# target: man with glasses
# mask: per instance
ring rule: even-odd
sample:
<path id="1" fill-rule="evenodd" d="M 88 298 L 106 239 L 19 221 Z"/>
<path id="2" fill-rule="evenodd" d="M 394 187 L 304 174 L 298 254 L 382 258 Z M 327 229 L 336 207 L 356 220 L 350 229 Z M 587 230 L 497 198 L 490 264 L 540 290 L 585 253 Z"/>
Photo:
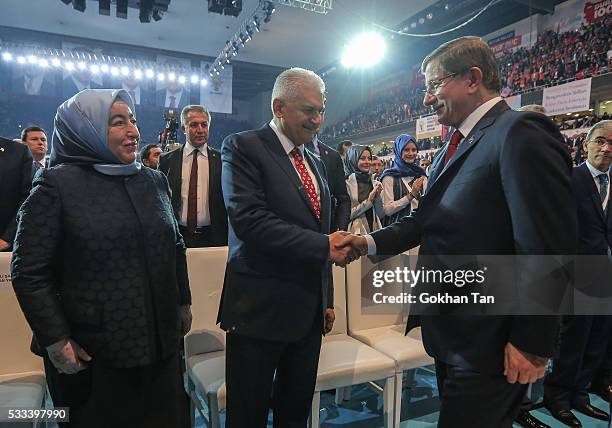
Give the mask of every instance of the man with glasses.
<path id="1" fill-rule="evenodd" d="M 462 37 L 443 44 L 426 57 L 422 64 L 426 85 L 423 103 L 439 116 L 439 122 L 455 129 L 449 142 L 442 148 L 431 166 L 428 184 L 417 213 L 370 235 L 346 237 L 344 243 L 354 246 L 362 253 L 386 255 L 397 254 L 420 244 L 420 253 L 416 269 L 453 269 L 457 260 L 446 255 L 507 255 L 574 254 L 576 215 L 573 209 L 570 184 L 571 160 L 563 146 L 562 137 L 557 127 L 549 118 L 537 113 L 512 111 L 500 96 L 500 78 L 493 52 L 483 40 L 477 37 Z M 544 376 L 548 358 L 554 355 L 559 329 L 559 317 L 504 315 L 497 316 L 469 315 L 458 317 L 443 314 L 469 308 L 462 304 L 452 307 L 444 304 L 412 305 L 406 331 L 421 325 L 424 347 L 435 360 L 441 404 L 438 428 L 511 428 L 528 385 Z M 415 294 L 435 293 L 443 289 L 443 284 L 426 283 L 416 285 Z M 561 275 L 550 280 L 557 291 L 563 292 L 568 279 Z M 518 296 L 518 284 L 508 281 L 505 292 Z M 452 293 L 468 292 L 453 288 Z"/>
<path id="2" fill-rule="evenodd" d="M 612 335 L 612 318 L 604 315 L 580 315 L 563 317 L 560 351 L 558 357 L 554 359 L 552 372 L 545 378 L 544 403 L 553 416 L 571 427 L 580 427 L 581 423 L 570 410 L 574 409 L 592 418 L 608 421 L 610 417 L 608 413 L 591 405 L 588 392 L 589 384 L 594 383 L 596 392 L 608 401 L 610 400 L 612 355 L 607 351 Z M 572 177 L 572 186 L 578 218 L 578 254 L 604 256 L 599 259 L 590 260 L 587 269 L 592 269 L 600 263 L 608 264 L 612 246 L 612 216 L 610 208 L 610 166 L 612 162 L 612 121 L 601 121 L 590 129 L 583 144 L 587 157 L 586 161 L 574 169 Z M 592 272 L 585 275 L 577 275 L 578 280 L 592 276 Z M 597 369 L 603 365 L 601 377 L 596 377 Z"/>

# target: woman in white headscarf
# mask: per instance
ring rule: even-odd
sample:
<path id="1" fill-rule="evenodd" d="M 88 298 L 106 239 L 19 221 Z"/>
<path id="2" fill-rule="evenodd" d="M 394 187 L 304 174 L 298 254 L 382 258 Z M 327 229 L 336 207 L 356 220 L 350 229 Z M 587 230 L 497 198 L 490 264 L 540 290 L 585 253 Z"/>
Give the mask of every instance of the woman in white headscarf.
<path id="1" fill-rule="evenodd" d="M 32 350 L 44 358 L 46 377 L 55 407 L 70 407 L 70 427 L 179 427 L 185 417 L 186 402 L 180 373 L 179 340 L 191 327 L 190 294 L 186 268 L 185 248 L 172 211 L 167 181 L 163 175 L 136 162 L 139 132 L 135 122 L 133 101 L 125 90 L 83 90 L 58 108 L 53 136 L 50 167 L 36 176 L 31 193 L 20 210 L 12 264 L 13 286 L 24 314 L 34 333 Z"/>

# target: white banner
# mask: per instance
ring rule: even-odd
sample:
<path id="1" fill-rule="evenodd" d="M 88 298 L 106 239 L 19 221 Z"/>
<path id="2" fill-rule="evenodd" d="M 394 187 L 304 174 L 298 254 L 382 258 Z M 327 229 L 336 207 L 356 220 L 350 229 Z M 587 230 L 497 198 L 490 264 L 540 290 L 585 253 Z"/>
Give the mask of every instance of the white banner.
<path id="1" fill-rule="evenodd" d="M 422 118 L 418 118 L 416 122 L 416 135 L 417 139 L 429 138 L 442 135 L 442 125 L 438 121 L 438 115 L 432 115 Z"/>
<path id="2" fill-rule="evenodd" d="M 589 110 L 589 105 L 591 89 L 591 78 L 587 78 L 552 87 L 545 88 L 543 92 L 543 105 L 548 116 L 553 116 L 561 114 L 584 111 Z"/>
<path id="3" fill-rule="evenodd" d="M 202 75 L 207 77 L 208 81 L 208 85 L 201 85 L 200 94 L 200 103 L 212 112 L 232 114 L 232 80 L 233 74 L 231 65 L 226 65 L 219 75 L 213 78 L 209 78 L 207 71 L 212 67 L 212 64 L 202 61 L 201 63 Z"/>

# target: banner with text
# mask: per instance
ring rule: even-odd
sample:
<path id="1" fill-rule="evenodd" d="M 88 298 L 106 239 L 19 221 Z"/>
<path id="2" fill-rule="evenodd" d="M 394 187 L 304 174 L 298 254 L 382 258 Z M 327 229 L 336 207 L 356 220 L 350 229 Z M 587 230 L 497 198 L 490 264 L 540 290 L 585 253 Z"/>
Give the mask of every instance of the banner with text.
<path id="1" fill-rule="evenodd" d="M 552 116 L 574 112 L 584 111 L 589 109 L 589 105 L 591 89 L 591 78 L 587 78 L 552 87 L 545 88 L 543 92 L 543 105 L 546 110 L 548 116 Z"/>
<path id="2" fill-rule="evenodd" d="M 584 19 L 590 23 L 598 21 L 612 15 L 612 0 L 600 0 L 602 1 L 587 2 L 584 7 Z"/>
<path id="3" fill-rule="evenodd" d="M 442 136 L 442 125 L 439 123 L 437 115 L 432 115 L 426 117 L 418 118 L 416 122 L 416 135 L 417 139 L 431 138 L 437 136 Z"/>

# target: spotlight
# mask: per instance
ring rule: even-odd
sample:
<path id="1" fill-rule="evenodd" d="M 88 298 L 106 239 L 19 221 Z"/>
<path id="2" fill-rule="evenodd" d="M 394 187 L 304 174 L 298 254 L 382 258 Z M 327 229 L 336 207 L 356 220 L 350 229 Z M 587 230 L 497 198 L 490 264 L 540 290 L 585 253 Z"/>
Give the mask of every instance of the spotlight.
<path id="1" fill-rule="evenodd" d="M 410 25 L 410 26 L 412 29 L 416 28 L 417 24 L 416 22 L 412 22 Z"/>
<path id="2" fill-rule="evenodd" d="M 112 66 L 110 69 L 110 72 L 112 76 L 116 76 L 119 75 L 119 70 L 116 66 Z"/>
<path id="3" fill-rule="evenodd" d="M 256 15 L 253 19 L 253 25 L 255 29 L 256 32 L 259 32 L 260 30 L 260 24 L 259 19 Z"/>
<path id="4" fill-rule="evenodd" d="M 142 71 L 140 69 L 136 69 L 134 72 L 134 77 L 138 80 L 142 79 L 143 75 Z"/>
<path id="5" fill-rule="evenodd" d="M 26 62 L 26 58 L 22 56 L 18 56 L 17 58 L 17 62 L 20 64 L 25 64 Z"/>
<path id="6" fill-rule="evenodd" d="M 444 7 L 444 10 L 448 11 L 450 9 L 450 5 L 448 4 L 447 3 Z"/>
<path id="7" fill-rule="evenodd" d="M 33 55 L 29 55 L 27 58 L 28 62 L 31 64 L 36 64 L 38 62 L 38 58 L 37 57 Z"/>
<path id="8" fill-rule="evenodd" d="M 64 65 L 66 69 L 66 70 L 70 71 L 74 70 L 75 67 L 73 62 L 69 61 L 67 63 L 66 61 Z"/>
<path id="9" fill-rule="evenodd" d="M 104 73 L 108 73 L 109 71 L 109 66 L 107 64 L 103 64 L 100 66 L 100 70 Z"/>
<path id="10" fill-rule="evenodd" d="M 164 81 L 165 79 L 165 75 L 163 73 L 159 73 L 157 76 L 158 80 L 160 81 Z"/>
<path id="11" fill-rule="evenodd" d="M 93 63 L 90 67 L 90 71 L 94 74 L 98 74 L 100 70 L 100 67 L 98 65 L 94 64 Z"/>
<path id="12" fill-rule="evenodd" d="M 123 76 L 128 76 L 129 74 L 129 68 L 125 66 L 121 67 L 120 71 Z"/>
<path id="13" fill-rule="evenodd" d="M 173 81 L 177 80 L 176 79 L 176 77 L 175 73 L 172 72 L 168 74 L 168 80 Z"/>
<path id="14" fill-rule="evenodd" d="M 208 83 L 207 79 L 205 79 L 203 78 L 200 83 L 202 86 L 206 86 Z"/>
<path id="15" fill-rule="evenodd" d="M 155 74 L 153 70 L 151 69 L 147 69 L 145 73 L 146 77 L 150 79 L 151 78 L 153 78 Z"/>
<path id="16" fill-rule="evenodd" d="M 178 79 L 179 83 L 184 84 L 186 80 L 186 77 L 182 75 L 178 77 Z"/>
<path id="17" fill-rule="evenodd" d="M 428 20 L 431 20 L 433 18 L 433 14 L 432 13 L 428 13 L 426 16 Z"/>
<path id="18" fill-rule="evenodd" d="M 49 66 L 49 64 L 48 60 L 44 59 L 40 59 L 38 62 L 39 66 L 45 68 Z"/>
<path id="19" fill-rule="evenodd" d="M 418 24 L 423 24 L 424 22 L 425 21 L 423 17 L 421 17 L 422 18 L 419 18 L 418 22 L 420 23 Z"/>
<path id="20" fill-rule="evenodd" d="M 86 66 L 86 64 L 82 61 L 78 63 L 77 66 L 79 70 L 85 70 Z"/>
<path id="21" fill-rule="evenodd" d="M 342 64 L 346 67 L 353 67 L 357 66 L 362 67 L 367 67 L 378 63 L 384 55 L 385 51 L 385 43 L 383 37 L 376 33 L 372 32 L 370 33 L 366 33 L 356 38 L 346 47 L 342 57 Z"/>
<path id="22" fill-rule="evenodd" d="M 199 82 L 199 77 L 196 75 L 192 75 L 190 79 L 191 83 L 194 84 L 200 83 Z"/>
<path id="23" fill-rule="evenodd" d="M 54 58 L 51 60 L 51 64 L 55 67 L 59 67 L 61 66 L 61 62 L 58 58 Z"/>
<path id="24" fill-rule="evenodd" d="M 12 54 L 8 52 L 4 52 L 2 55 L 3 59 L 6 61 L 11 61 L 13 59 Z"/>

